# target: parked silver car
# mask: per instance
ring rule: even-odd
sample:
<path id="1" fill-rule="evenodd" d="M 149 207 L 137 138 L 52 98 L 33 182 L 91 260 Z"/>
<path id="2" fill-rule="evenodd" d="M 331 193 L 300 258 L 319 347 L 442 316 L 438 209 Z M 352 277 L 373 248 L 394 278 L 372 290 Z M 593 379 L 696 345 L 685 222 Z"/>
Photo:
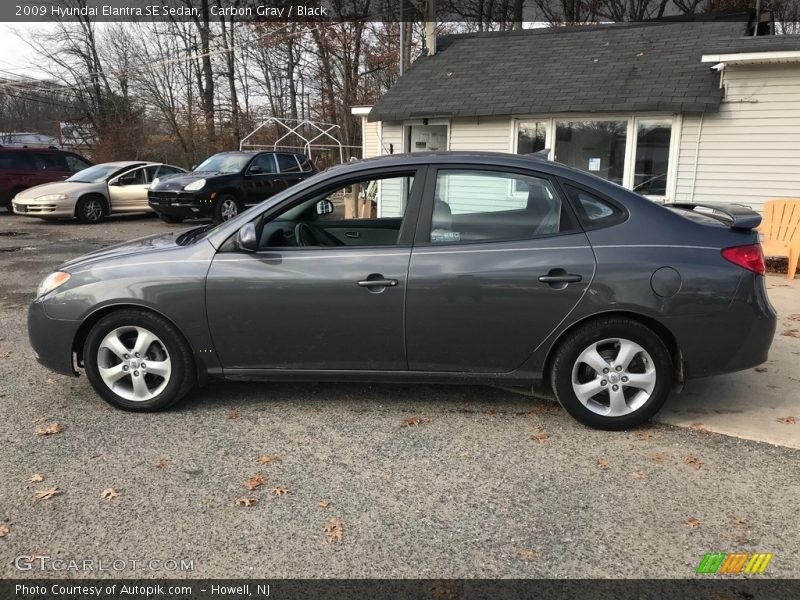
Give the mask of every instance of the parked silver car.
<path id="1" fill-rule="evenodd" d="M 172 176 L 185 173 L 184 169 L 169 165 L 150 162 L 121 161 L 98 164 L 78 172 L 63 181 L 48 183 L 27 189 L 13 197 L 12 204 L 15 214 L 46 219 L 67 219 L 76 218 L 83 223 L 98 223 L 111 214 L 142 212 L 153 212 L 148 203 L 148 191 L 153 180 L 157 178 L 163 179 Z"/>

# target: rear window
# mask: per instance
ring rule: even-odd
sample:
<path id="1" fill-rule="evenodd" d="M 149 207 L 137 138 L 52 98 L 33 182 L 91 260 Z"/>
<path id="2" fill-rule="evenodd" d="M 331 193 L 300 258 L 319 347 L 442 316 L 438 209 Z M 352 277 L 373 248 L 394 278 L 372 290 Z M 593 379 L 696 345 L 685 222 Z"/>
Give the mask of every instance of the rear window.
<path id="1" fill-rule="evenodd" d="M 608 201 L 584 190 L 565 183 L 564 187 L 573 203 L 584 226 L 592 228 L 605 227 L 621 222 L 625 219 L 625 214 L 622 209 Z"/>
<path id="2" fill-rule="evenodd" d="M 24 152 L 0 152 L 0 169 L 7 169 L 28 170 L 32 167 L 27 157 Z"/>
<path id="3" fill-rule="evenodd" d="M 302 171 L 307 172 L 312 170 L 313 166 L 309 159 L 305 156 L 296 156 L 300 164 Z"/>

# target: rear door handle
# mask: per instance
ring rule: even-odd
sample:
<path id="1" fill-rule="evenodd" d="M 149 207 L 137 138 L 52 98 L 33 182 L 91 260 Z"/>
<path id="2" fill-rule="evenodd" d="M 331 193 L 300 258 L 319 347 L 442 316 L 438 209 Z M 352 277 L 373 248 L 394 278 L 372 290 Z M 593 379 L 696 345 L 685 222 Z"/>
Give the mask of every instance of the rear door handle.
<path id="1" fill-rule="evenodd" d="M 392 279 L 369 279 L 365 280 L 359 281 L 358 280 L 357 285 L 361 287 L 393 287 L 398 284 L 398 280 Z"/>
<path id="2" fill-rule="evenodd" d="M 355 239 L 359 239 L 361 236 L 360 232 L 355 231 L 349 231 L 344 233 L 344 235 L 349 238 Z"/>

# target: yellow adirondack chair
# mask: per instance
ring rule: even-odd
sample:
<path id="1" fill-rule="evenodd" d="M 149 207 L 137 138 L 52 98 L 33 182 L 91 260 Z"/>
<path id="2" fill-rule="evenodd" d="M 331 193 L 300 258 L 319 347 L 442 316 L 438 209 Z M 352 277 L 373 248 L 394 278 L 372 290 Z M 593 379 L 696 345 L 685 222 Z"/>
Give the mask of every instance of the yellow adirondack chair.
<path id="1" fill-rule="evenodd" d="M 765 256 L 788 257 L 788 269 L 787 276 L 789 280 L 794 279 L 800 257 L 800 199 L 776 199 L 765 202 L 763 220 L 758 229 L 762 236 L 761 244 Z"/>

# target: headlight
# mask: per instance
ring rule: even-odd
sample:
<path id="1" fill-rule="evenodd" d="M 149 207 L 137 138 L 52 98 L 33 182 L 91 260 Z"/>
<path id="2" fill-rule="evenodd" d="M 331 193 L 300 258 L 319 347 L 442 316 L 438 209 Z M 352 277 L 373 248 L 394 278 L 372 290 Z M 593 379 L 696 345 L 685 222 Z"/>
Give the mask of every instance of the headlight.
<path id="1" fill-rule="evenodd" d="M 68 195 L 64 193 L 59 193 L 57 194 L 51 194 L 40 196 L 34 198 L 35 201 L 48 202 L 55 202 L 64 201 L 68 199 Z"/>
<path id="2" fill-rule="evenodd" d="M 158 178 L 153 179 L 151 183 L 151 186 L 156 186 L 160 182 L 160 178 L 156 177 Z"/>
<path id="3" fill-rule="evenodd" d="M 183 189 L 186 191 L 195 191 L 200 190 L 204 187 L 206 183 L 206 179 L 200 179 L 186 185 Z"/>
<path id="4" fill-rule="evenodd" d="M 54 290 L 66 282 L 70 279 L 70 274 L 65 272 L 57 271 L 49 275 L 42 281 L 38 287 L 36 297 L 38 298 Z"/>

